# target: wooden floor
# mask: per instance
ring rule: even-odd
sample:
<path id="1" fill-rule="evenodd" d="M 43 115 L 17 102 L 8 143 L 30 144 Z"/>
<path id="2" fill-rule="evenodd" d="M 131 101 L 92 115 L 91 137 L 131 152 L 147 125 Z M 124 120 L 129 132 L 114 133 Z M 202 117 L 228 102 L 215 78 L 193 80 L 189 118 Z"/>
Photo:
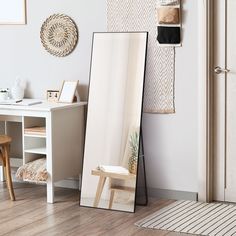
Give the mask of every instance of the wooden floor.
<path id="1" fill-rule="evenodd" d="M 88 236 L 92 235 L 123 236 L 135 235 L 140 236 L 144 235 L 147 236 L 152 235 L 163 236 L 168 234 L 168 236 L 174 236 L 178 234 L 163 231 L 143 229 L 133 226 L 135 222 L 141 219 L 163 207 L 171 203 L 172 201 L 163 200 L 157 201 L 152 201 L 148 207 L 137 207 L 135 214 L 116 212 L 104 210 L 97 210 L 89 208 L 79 207 L 78 199 L 79 199 L 77 191 L 58 188 L 56 190 L 56 204 L 46 204 L 46 190 L 45 186 L 41 186 L 15 183 L 14 185 L 17 202 L 11 202 L 5 185 L 6 184 L 0 183 L 0 235 L 10 235 L 23 236 L 38 235 L 49 236 L 58 235 L 62 236 L 71 235 Z"/>

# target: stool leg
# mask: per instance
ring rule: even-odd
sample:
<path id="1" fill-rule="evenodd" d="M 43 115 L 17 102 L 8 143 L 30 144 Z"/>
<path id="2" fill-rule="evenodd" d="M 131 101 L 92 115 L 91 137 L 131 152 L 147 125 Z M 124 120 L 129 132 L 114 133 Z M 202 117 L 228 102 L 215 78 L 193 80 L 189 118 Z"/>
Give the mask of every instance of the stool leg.
<path id="1" fill-rule="evenodd" d="M 98 207 L 99 203 L 103 190 L 106 180 L 106 177 L 102 176 L 100 176 L 99 181 L 97 188 L 96 195 L 94 202 L 93 207 Z"/>
<path id="2" fill-rule="evenodd" d="M 10 195 L 11 200 L 14 201 L 15 201 L 15 197 L 13 187 L 11 175 L 11 170 L 9 156 L 9 145 L 5 145 L 3 149 L 4 149 L 4 154 L 6 166 L 6 177 L 7 185 Z"/>
<path id="3" fill-rule="evenodd" d="M 110 198 L 109 205 L 109 209 L 111 209 L 113 204 L 115 192 L 115 190 L 111 190 L 110 193 Z"/>

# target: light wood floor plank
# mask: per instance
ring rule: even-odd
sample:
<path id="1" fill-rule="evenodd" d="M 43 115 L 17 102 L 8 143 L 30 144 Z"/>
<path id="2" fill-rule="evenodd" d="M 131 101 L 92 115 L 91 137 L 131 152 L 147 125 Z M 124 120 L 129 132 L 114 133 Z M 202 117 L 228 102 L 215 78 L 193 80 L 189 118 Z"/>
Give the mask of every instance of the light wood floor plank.
<path id="1" fill-rule="evenodd" d="M 169 233 L 166 231 L 162 231 L 139 228 L 133 224 L 134 223 L 164 207 L 172 203 L 174 201 L 162 200 L 152 200 L 148 207 L 138 207 L 135 214 L 130 213 L 116 212 L 89 208 L 79 207 L 78 197 L 78 191 L 59 188 L 56 188 L 56 204 L 46 204 L 46 186 L 41 186 L 16 183 L 14 184 L 17 201 L 11 203 L 5 184 L 0 183 L 0 235 L 15 236 L 36 236 L 58 235 L 69 236 L 97 236 L 101 235 L 106 236 L 129 236 L 133 235 L 138 236 L 150 236 L 154 235 L 159 236 L 177 236 L 177 233 Z"/>

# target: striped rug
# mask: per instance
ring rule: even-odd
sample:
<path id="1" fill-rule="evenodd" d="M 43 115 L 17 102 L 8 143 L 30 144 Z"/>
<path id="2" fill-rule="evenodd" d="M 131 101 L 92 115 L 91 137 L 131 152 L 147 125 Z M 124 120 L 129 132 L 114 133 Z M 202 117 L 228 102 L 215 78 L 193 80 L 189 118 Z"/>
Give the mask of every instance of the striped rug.
<path id="1" fill-rule="evenodd" d="M 135 224 L 140 227 L 154 229 L 165 230 L 175 232 L 192 234 L 199 235 L 208 235 L 227 236 L 236 235 L 236 205 L 232 204 L 218 203 L 205 203 L 189 201 L 178 201 L 162 209 L 140 221 Z"/>

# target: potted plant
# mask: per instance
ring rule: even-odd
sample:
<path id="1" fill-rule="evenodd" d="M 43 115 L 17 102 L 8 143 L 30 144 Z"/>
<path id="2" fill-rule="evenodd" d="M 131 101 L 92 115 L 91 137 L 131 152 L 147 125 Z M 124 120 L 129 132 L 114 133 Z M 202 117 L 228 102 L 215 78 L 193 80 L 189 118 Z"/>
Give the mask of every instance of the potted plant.
<path id="1" fill-rule="evenodd" d="M 135 133 L 131 134 L 129 142 L 131 153 L 131 155 L 129 159 L 129 172 L 132 174 L 136 174 L 137 172 L 138 155 L 139 143 L 139 136 L 138 132 L 133 132 Z"/>
<path id="2" fill-rule="evenodd" d="M 6 89 L 0 89 L 0 101 L 3 101 L 8 99 L 8 90 Z"/>

